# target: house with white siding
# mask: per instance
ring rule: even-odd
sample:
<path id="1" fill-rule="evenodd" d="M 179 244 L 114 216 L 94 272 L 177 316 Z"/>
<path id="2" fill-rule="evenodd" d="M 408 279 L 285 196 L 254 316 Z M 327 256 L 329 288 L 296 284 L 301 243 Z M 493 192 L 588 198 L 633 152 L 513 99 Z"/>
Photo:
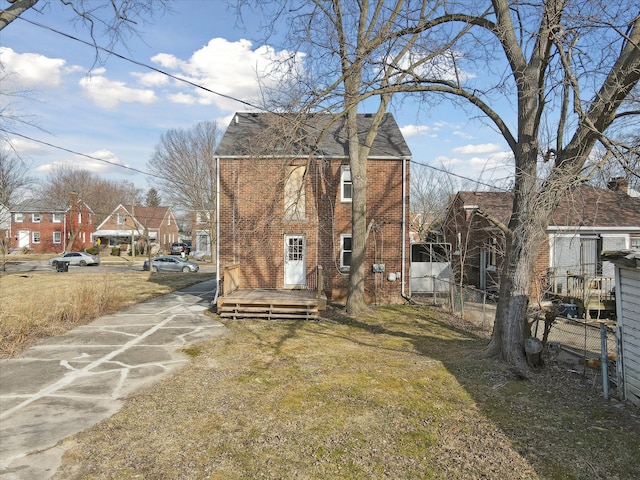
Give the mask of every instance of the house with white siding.
<path id="1" fill-rule="evenodd" d="M 536 281 L 531 296 L 537 298 L 547 295 L 567 303 L 579 304 L 579 315 L 596 315 L 614 313 L 615 304 L 613 296 L 614 280 L 614 265 L 602 257 L 602 251 L 630 249 L 640 249 L 640 198 L 633 195 L 624 179 L 616 178 L 604 189 L 585 184 L 573 186 L 562 199 L 551 217 L 540 245 L 534 271 Z M 511 192 L 462 192 L 457 193 L 451 200 L 443 226 L 447 241 L 452 245 L 452 270 L 459 279 L 482 290 L 498 292 L 505 249 L 504 233 L 487 217 L 508 224 L 514 199 Z"/>
<path id="2" fill-rule="evenodd" d="M 619 389 L 625 399 L 640 407 L 640 251 L 625 252 L 608 252 L 604 254 L 615 266 L 615 288 L 618 344 L 617 373 L 619 384 Z"/>

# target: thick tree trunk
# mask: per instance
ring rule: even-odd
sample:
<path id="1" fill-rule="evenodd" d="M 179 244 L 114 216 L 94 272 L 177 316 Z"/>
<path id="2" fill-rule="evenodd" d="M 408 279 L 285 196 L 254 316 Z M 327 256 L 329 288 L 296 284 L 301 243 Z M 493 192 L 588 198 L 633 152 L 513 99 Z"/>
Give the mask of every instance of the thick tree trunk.
<path id="1" fill-rule="evenodd" d="M 487 355 L 503 360 L 524 372 L 528 369 L 525 351 L 525 342 L 530 336 L 527 314 L 538 251 L 541 243 L 544 239 L 544 234 L 549 218 L 555 207 L 551 200 L 549 191 L 539 191 L 533 194 L 534 186 L 529 182 L 524 182 L 527 186 L 522 190 L 532 192 L 521 197 L 516 194 L 512 216 L 509 226 L 511 234 L 507 237 L 506 254 L 500 280 L 500 290 L 492 338 L 486 350 Z"/>
<path id="2" fill-rule="evenodd" d="M 349 111 L 347 121 L 347 128 L 349 136 L 350 168 L 353 187 L 352 208 L 352 254 L 348 287 L 348 295 L 346 305 L 346 309 L 349 314 L 356 314 L 367 309 L 365 299 L 365 264 L 366 242 L 366 230 L 367 226 L 366 219 L 367 206 L 366 197 L 367 184 L 366 165 L 366 157 L 360 144 L 357 132 L 357 113 L 355 107 Z"/>

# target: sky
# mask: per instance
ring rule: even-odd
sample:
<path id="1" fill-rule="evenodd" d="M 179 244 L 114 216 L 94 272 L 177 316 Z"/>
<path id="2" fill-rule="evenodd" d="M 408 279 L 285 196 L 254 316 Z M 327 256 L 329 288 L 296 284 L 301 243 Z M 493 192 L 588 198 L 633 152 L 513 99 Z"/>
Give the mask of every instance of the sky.
<path id="1" fill-rule="evenodd" d="M 0 32 L 0 62 L 5 70 L 0 87 L 4 93 L 20 91 L 25 95 L 10 96 L 11 101 L 0 106 L 20 115 L 26 122 L 5 126 L 13 133 L 7 135 L 17 152 L 29 162 L 32 175 L 43 180 L 52 168 L 60 164 L 87 170 L 110 180 L 133 182 L 138 190 L 153 187 L 154 177 L 147 164 L 164 133 L 173 128 L 187 129 L 201 121 L 216 121 L 223 131 L 236 111 L 250 110 L 246 103 L 256 104 L 260 92 L 255 72 L 267 71 L 271 60 L 291 53 L 282 45 L 261 43 L 262 35 L 249 18 L 241 25 L 223 0 L 181 0 L 173 2 L 174 12 L 137 27 L 140 35 L 112 47 L 114 51 L 136 63 L 111 55 L 96 64 L 96 49 L 49 29 L 54 29 L 85 41 L 89 40 L 87 30 L 69 20 L 70 16 L 56 1 L 41 12 L 30 10 L 22 18 L 37 22 L 40 27 L 19 19 Z M 392 111 L 412 153 L 413 172 L 422 164 L 451 172 L 455 181 L 464 189 L 484 189 L 509 175 L 511 155 L 503 139 L 485 122 L 446 102 L 426 108 L 407 101 L 397 104 Z M 224 95 L 216 95 L 152 70 L 145 64 Z M 483 184 L 474 184 L 469 180 L 480 180 Z"/>

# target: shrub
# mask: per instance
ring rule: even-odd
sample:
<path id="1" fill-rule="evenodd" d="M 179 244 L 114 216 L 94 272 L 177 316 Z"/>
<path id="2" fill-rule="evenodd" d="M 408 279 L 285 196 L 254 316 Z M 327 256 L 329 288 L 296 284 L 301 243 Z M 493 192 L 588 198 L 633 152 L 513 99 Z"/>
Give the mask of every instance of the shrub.
<path id="1" fill-rule="evenodd" d="M 111 254 L 113 256 L 120 256 L 120 247 L 112 247 Z"/>
<path id="2" fill-rule="evenodd" d="M 85 250 L 85 252 L 94 255 L 99 255 L 100 251 L 99 247 L 90 247 Z"/>

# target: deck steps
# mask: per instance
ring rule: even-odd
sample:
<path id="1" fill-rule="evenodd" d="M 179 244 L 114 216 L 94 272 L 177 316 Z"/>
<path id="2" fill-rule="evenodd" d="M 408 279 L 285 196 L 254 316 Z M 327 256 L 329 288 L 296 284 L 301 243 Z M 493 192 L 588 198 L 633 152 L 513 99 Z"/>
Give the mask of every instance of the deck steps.
<path id="1" fill-rule="evenodd" d="M 217 307 L 217 314 L 224 318 L 240 319 L 245 318 L 278 319 L 292 319 L 315 320 L 319 319 L 319 313 L 323 308 L 324 304 L 321 299 L 304 297 L 297 297 L 291 294 L 285 295 L 275 292 L 262 292 L 259 298 L 255 298 L 255 292 L 248 294 L 244 292 L 235 293 L 227 297 L 218 298 Z"/>

